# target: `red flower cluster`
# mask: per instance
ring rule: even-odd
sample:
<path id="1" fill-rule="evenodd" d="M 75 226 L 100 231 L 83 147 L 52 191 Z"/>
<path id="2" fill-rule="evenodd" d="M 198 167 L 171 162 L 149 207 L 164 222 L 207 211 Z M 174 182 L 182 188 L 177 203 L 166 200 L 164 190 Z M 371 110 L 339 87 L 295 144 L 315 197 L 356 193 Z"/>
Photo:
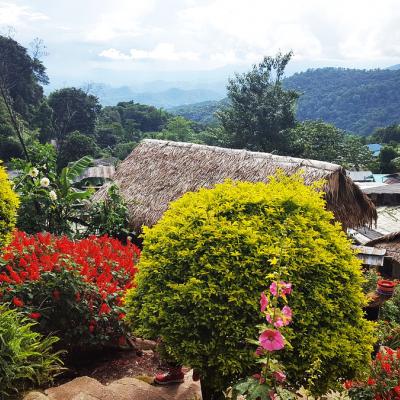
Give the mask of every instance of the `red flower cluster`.
<path id="1" fill-rule="evenodd" d="M 400 349 L 394 350 L 387 347 L 378 353 L 375 360 L 371 364 L 371 371 L 370 376 L 366 382 L 362 382 L 346 381 L 344 385 L 346 389 L 350 390 L 355 389 L 359 390 L 364 389 L 365 391 L 373 394 L 375 400 L 400 400 Z"/>
<path id="2" fill-rule="evenodd" d="M 100 237 L 93 236 L 79 241 L 73 241 L 65 237 L 57 237 L 48 233 L 40 233 L 32 236 L 17 231 L 10 245 L 4 248 L 2 257 L 6 264 L 0 267 L 0 301 L 7 301 L 20 308 L 33 319 L 45 319 L 53 324 L 57 312 L 63 313 L 63 319 L 71 317 L 71 331 L 74 327 L 79 331 L 76 320 L 79 309 L 81 312 L 80 323 L 85 324 L 87 332 L 104 336 L 120 328 L 125 314 L 122 299 L 127 289 L 131 288 L 134 276 L 137 271 L 136 264 L 141 251 L 129 241 L 126 246 L 118 240 L 106 236 Z M 62 308 L 70 305 L 70 316 Z M 52 325 L 52 329 L 63 332 L 61 327 Z M 76 283 L 68 281 L 64 279 L 75 279 Z"/>
<path id="3" fill-rule="evenodd" d="M 134 245 L 129 242 L 125 246 L 118 240 L 106 236 L 100 237 L 93 236 L 76 242 L 72 241 L 66 237 L 57 237 L 47 233 L 40 233 L 33 236 L 17 231 L 11 244 L 3 250 L 3 259 L 8 262 L 0 275 L 0 281 L 11 285 L 20 284 L 28 280 L 39 280 L 43 272 L 57 271 L 63 268 L 71 268 L 70 260 L 74 262 L 78 267 L 81 274 L 87 282 L 94 283 L 98 288 L 104 300 L 110 294 L 118 292 L 122 294 L 131 287 L 133 278 L 137 270 L 135 264 L 140 255 L 140 250 Z M 56 289 L 53 294 L 54 299 L 59 299 L 61 293 Z"/>

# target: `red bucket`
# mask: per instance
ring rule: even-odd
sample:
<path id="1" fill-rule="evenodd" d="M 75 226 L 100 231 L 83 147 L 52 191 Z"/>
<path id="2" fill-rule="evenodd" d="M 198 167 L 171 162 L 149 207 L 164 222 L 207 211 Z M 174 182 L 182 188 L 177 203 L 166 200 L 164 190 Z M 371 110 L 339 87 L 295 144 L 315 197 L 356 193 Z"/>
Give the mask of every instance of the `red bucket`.
<path id="1" fill-rule="evenodd" d="M 377 290 L 378 294 L 389 296 L 392 296 L 395 288 L 396 287 L 396 283 L 392 281 L 388 280 L 378 280 L 377 285 Z"/>

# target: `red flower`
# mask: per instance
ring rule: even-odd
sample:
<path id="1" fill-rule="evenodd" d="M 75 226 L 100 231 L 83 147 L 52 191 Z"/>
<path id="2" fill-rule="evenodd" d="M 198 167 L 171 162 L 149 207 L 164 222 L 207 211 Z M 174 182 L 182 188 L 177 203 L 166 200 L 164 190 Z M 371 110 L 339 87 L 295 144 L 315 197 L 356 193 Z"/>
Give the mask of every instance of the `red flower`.
<path id="1" fill-rule="evenodd" d="M 99 314 L 104 314 L 102 313 L 106 314 L 109 313 L 111 309 L 110 308 L 106 303 L 103 303 L 100 308 Z"/>
<path id="2" fill-rule="evenodd" d="M 389 374 L 391 371 L 391 367 L 389 363 L 382 363 L 382 367 L 385 371 L 385 372 Z"/>
<path id="3" fill-rule="evenodd" d="M 353 387 L 353 382 L 350 380 L 346 380 L 344 383 L 344 387 L 347 389 L 349 389 Z"/>
<path id="4" fill-rule="evenodd" d="M 60 291 L 56 290 L 54 290 L 52 295 L 55 300 L 59 300 L 61 296 L 61 295 Z"/>
<path id="5" fill-rule="evenodd" d="M 94 332 L 95 328 L 95 326 L 91 324 L 89 326 L 89 332 L 92 333 Z"/>
<path id="6" fill-rule="evenodd" d="M 121 313 L 118 315 L 118 319 L 121 320 L 125 318 L 126 316 L 126 314 L 125 313 Z"/>
<path id="7" fill-rule="evenodd" d="M 400 387 L 399 385 L 395 387 L 394 386 L 393 390 L 396 394 L 396 395 L 400 396 Z"/>
<path id="8" fill-rule="evenodd" d="M 41 313 L 30 313 L 29 316 L 30 318 L 35 319 L 39 319 L 41 317 Z"/>
<path id="9" fill-rule="evenodd" d="M 367 382 L 368 385 L 374 385 L 376 384 L 376 380 L 370 377 Z"/>
<path id="10" fill-rule="evenodd" d="M 24 302 L 20 299 L 16 297 L 14 297 L 12 301 L 13 301 L 13 304 L 17 307 L 22 307 L 24 306 Z"/>

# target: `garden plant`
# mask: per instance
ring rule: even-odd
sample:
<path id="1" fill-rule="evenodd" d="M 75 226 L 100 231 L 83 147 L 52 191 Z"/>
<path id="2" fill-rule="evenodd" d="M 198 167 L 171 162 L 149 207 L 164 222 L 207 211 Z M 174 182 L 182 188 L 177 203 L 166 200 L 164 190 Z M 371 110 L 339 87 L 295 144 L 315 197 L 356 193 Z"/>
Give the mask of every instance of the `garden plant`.
<path id="1" fill-rule="evenodd" d="M 16 310 L 10 310 L 4 305 L 0 305 L 0 399 L 7 399 L 19 392 L 34 386 L 39 386 L 51 382 L 55 374 L 60 373 L 62 364 L 60 360 L 60 353 L 55 353 L 52 349 L 53 345 L 58 341 L 58 338 L 53 336 L 45 337 L 34 331 L 35 321 L 23 315 Z"/>
<path id="2" fill-rule="evenodd" d="M 19 201 L 17 196 L 12 189 L 11 184 L 8 178 L 7 173 L 4 167 L 3 168 L 0 163 L 0 248 L 5 245 L 11 240 L 12 236 L 12 232 L 14 228 L 17 218 L 17 210 L 19 205 Z"/>
<path id="3" fill-rule="evenodd" d="M 41 233 L 31 236 L 21 232 L 16 232 L 12 243 L 4 249 L 0 267 L 0 302 L 7 302 L 30 318 L 38 322 L 35 328 L 45 335 L 55 332 L 61 338 L 60 345 L 69 350 L 103 346 L 119 339 L 123 340 L 127 332 L 124 323 L 125 311 L 122 299 L 127 289 L 131 287 L 133 278 L 137 270 L 135 264 L 139 254 L 139 249 L 129 242 L 124 246 L 120 241 L 105 236 L 101 237 L 94 236 L 78 241 L 72 241 L 66 237 L 57 237 L 48 233 Z"/>
<path id="4" fill-rule="evenodd" d="M 360 262 L 356 257 L 339 223 L 334 223 L 332 213 L 325 210 L 321 183 L 306 187 L 300 174 L 288 177 L 282 173 L 276 178 L 271 177 L 268 184 L 227 181 L 212 188 L 186 194 L 172 204 L 155 226 L 144 229 L 144 245 L 133 289 L 128 292 L 126 300 L 127 319 L 136 334 L 149 338 L 161 337 L 169 355 L 179 362 L 200 370 L 203 377 L 202 386 L 205 399 L 222 397 L 222 391 L 236 381 L 254 372 L 256 361 L 253 348 L 247 341 L 256 335 L 262 319 L 258 311 L 258 298 L 265 285 L 272 282 L 276 268 L 275 259 L 281 259 L 281 279 L 293 285 L 291 308 L 296 317 L 291 325 L 286 328 L 286 336 L 292 347 L 282 349 L 277 357 L 285 368 L 287 379 L 294 388 L 304 386 L 315 394 L 325 393 L 331 388 L 337 388 L 343 380 L 355 377 L 368 367 L 374 341 L 373 324 L 364 319 L 362 307 L 367 303 L 361 287 L 363 281 Z"/>

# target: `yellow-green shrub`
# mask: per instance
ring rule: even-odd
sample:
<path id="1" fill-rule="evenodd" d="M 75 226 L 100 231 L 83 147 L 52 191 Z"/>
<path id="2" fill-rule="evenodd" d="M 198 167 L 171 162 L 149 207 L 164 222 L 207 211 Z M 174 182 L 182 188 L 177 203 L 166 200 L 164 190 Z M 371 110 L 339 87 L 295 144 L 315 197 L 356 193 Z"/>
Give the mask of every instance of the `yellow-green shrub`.
<path id="1" fill-rule="evenodd" d="M 17 210 L 19 205 L 19 201 L 17 195 L 13 191 L 5 169 L 0 164 L 0 248 L 9 243 L 12 237 L 12 232 L 15 226 L 17 215 Z"/>
<path id="2" fill-rule="evenodd" d="M 276 269 L 274 257 L 281 258 L 282 279 L 294 284 L 290 304 L 293 310 L 293 321 L 287 336 L 294 348 L 280 352 L 290 381 L 296 386 L 310 386 L 316 394 L 337 386 L 341 379 L 353 377 L 368 365 L 374 341 L 372 324 L 364 319 L 362 309 L 365 299 L 361 289 L 362 278 L 360 266 L 340 225 L 332 222 L 333 215 L 324 209 L 325 204 L 321 193 L 314 187 L 305 186 L 300 176 L 289 177 L 281 176 L 268 184 L 228 181 L 211 189 L 187 194 L 172 204 L 162 218 L 153 228 L 144 230 L 144 246 L 136 279 L 137 287 L 131 290 L 127 297 L 128 319 L 137 334 L 147 337 L 162 337 L 167 350 L 177 361 L 200 369 L 204 375 L 203 385 L 215 393 L 230 385 L 232 380 L 250 372 L 254 366 L 254 347 L 246 342 L 257 334 L 256 324 L 260 323 L 259 302 L 260 294 L 271 282 L 266 276 Z"/>

